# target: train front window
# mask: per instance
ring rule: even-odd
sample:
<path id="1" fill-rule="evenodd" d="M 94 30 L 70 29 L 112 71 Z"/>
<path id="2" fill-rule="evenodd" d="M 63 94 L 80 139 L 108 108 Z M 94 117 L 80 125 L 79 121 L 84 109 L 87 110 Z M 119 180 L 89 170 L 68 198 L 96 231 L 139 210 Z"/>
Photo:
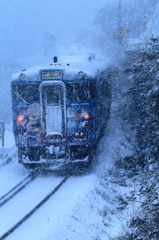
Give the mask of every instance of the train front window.
<path id="1" fill-rule="evenodd" d="M 55 105 L 60 104 L 60 90 L 58 89 L 52 88 L 48 88 L 46 91 L 46 100 L 48 105 Z"/>
<path id="2" fill-rule="evenodd" d="M 12 85 L 12 97 L 13 101 L 23 102 L 27 104 L 30 104 L 32 102 L 36 102 L 40 101 L 39 98 L 39 85 L 35 84 L 24 84 L 22 85 Z"/>
<path id="3" fill-rule="evenodd" d="M 95 97 L 96 88 L 95 86 L 95 82 L 85 82 L 83 83 L 69 83 L 66 85 L 67 93 L 67 98 L 72 100 L 75 99 L 79 101 L 79 100 L 86 99 L 94 99 Z"/>

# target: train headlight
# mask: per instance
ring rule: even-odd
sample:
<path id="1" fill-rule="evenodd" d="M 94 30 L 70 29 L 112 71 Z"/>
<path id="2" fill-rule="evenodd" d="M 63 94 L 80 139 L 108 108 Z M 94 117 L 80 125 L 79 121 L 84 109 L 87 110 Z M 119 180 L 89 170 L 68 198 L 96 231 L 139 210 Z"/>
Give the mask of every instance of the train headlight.
<path id="1" fill-rule="evenodd" d="M 17 118 L 17 120 L 19 123 L 24 121 L 24 117 L 21 115 L 20 114 Z"/>
<path id="2" fill-rule="evenodd" d="M 87 120 L 91 117 L 90 116 L 88 113 L 85 113 L 83 116 L 84 119 Z"/>
<path id="3" fill-rule="evenodd" d="M 27 74 L 21 73 L 19 77 L 20 80 L 25 80 L 27 76 L 25 75 Z"/>
<path id="4" fill-rule="evenodd" d="M 82 78 L 80 79 L 84 78 L 85 74 L 81 71 L 79 72 L 78 73 L 78 78 Z"/>

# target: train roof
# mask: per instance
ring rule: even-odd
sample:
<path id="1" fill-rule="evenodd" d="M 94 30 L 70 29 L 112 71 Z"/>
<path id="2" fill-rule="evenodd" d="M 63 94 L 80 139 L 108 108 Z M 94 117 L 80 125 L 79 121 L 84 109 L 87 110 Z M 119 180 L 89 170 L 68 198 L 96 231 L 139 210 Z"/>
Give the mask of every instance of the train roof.
<path id="1" fill-rule="evenodd" d="M 62 80 L 67 82 L 68 81 L 79 80 L 80 82 L 82 78 L 89 80 L 87 79 L 93 80 L 97 74 L 104 70 L 108 65 L 108 61 L 99 59 L 95 59 L 95 55 L 91 53 L 87 53 L 87 55 L 85 51 L 81 56 L 77 58 L 76 53 L 73 53 L 67 56 L 64 56 L 60 57 L 58 62 L 55 62 L 47 66 L 38 66 L 33 68 L 27 69 L 25 69 L 18 73 L 13 74 L 12 79 L 12 81 L 22 80 L 25 81 L 41 81 L 41 77 L 43 72 L 47 73 L 52 72 L 61 72 L 61 81 Z M 60 79 L 60 78 L 56 77 L 55 75 L 53 78 L 45 78 L 45 80 L 54 80 Z"/>

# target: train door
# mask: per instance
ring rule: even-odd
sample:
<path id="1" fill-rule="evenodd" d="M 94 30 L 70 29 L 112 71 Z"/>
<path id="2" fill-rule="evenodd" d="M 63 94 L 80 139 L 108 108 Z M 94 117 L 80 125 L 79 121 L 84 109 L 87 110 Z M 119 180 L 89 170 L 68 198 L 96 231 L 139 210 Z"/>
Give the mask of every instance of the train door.
<path id="1" fill-rule="evenodd" d="M 40 89 L 41 109 L 41 119 L 43 135 L 43 140 L 49 143 L 53 143 L 55 141 L 65 140 L 66 138 L 66 104 L 65 95 L 66 91 L 64 82 L 59 81 L 46 81 L 48 82 L 44 82 L 40 85 Z"/>

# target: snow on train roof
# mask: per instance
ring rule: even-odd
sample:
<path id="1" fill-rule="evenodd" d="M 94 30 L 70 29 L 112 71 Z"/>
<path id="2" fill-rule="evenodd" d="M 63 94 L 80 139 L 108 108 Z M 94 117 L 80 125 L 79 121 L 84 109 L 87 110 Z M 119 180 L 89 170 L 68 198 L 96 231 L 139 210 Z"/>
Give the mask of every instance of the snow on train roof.
<path id="1" fill-rule="evenodd" d="M 108 66 L 108 61 L 100 59 L 95 59 L 95 55 L 90 52 L 82 52 L 81 55 L 79 53 L 73 52 L 66 56 L 59 57 L 58 61 L 57 63 L 53 63 L 47 66 L 39 66 L 25 70 L 22 70 L 21 72 L 13 74 L 12 78 L 12 82 L 14 80 L 18 80 L 20 76 L 26 75 L 25 76 L 27 77 L 23 80 L 34 80 L 36 81 L 40 79 L 40 72 L 44 70 L 55 70 L 53 69 L 59 70 L 63 70 L 65 71 L 63 79 L 71 80 L 76 76 L 78 72 L 82 71 L 87 77 L 91 77 L 93 78 L 97 73 L 101 71 Z"/>

